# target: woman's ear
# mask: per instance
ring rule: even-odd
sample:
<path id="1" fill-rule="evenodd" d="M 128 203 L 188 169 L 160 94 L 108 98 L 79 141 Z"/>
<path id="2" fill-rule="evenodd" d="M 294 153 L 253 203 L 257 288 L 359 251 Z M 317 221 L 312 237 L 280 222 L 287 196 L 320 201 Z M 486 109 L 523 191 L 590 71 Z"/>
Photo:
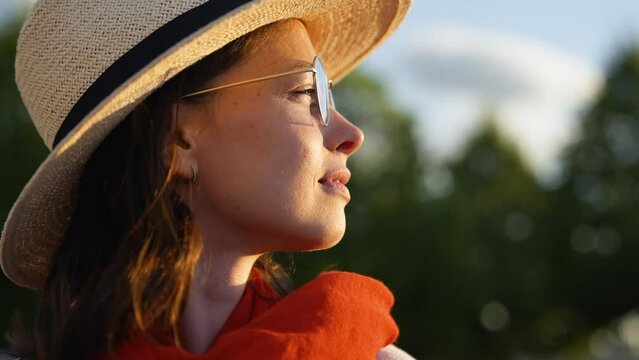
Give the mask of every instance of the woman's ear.
<path id="1" fill-rule="evenodd" d="M 164 161 L 167 168 L 172 169 L 175 174 L 186 182 L 192 181 L 194 176 L 197 172 L 197 135 L 198 131 L 196 121 L 187 119 L 181 120 L 179 119 L 187 114 L 178 114 L 178 116 L 169 132 L 165 144 Z"/>

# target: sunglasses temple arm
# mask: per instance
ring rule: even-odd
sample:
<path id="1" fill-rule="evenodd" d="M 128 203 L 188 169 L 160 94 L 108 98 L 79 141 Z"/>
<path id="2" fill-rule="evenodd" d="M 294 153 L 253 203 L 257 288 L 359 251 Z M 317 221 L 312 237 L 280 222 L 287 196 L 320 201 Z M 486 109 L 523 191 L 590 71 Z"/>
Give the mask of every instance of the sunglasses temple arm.
<path id="1" fill-rule="evenodd" d="M 258 82 L 281 77 L 289 75 L 302 73 L 312 71 L 310 72 L 316 73 L 316 70 L 313 68 L 308 68 L 306 69 L 302 69 L 294 70 L 283 73 L 276 74 L 238 82 L 223 85 L 190 93 L 181 97 L 181 99 L 204 94 L 223 89 L 231 87 L 243 85 Z"/>

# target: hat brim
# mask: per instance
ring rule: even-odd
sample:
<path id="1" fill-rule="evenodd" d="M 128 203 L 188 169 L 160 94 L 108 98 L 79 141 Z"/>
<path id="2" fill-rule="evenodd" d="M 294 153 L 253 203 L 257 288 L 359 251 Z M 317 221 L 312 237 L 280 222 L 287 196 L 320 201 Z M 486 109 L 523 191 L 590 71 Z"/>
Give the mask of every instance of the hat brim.
<path id="1" fill-rule="evenodd" d="M 262 26 L 282 19 L 297 18 L 303 21 L 312 37 L 317 52 L 322 56 L 328 75 L 338 82 L 391 34 L 405 16 L 410 6 L 410 0 L 374 0 L 342 1 L 320 0 L 305 2 L 290 0 L 263 0 L 249 3 L 205 25 L 162 53 L 127 79 L 93 108 L 53 150 L 29 181 L 17 199 L 6 220 L 0 240 L 0 263 L 6 276 L 17 284 L 31 289 L 42 289 L 54 255 L 65 234 L 72 215 L 76 196 L 75 189 L 85 164 L 102 140 L 138 105 L 150 94 L 178 73 L 233 40 Z"/>

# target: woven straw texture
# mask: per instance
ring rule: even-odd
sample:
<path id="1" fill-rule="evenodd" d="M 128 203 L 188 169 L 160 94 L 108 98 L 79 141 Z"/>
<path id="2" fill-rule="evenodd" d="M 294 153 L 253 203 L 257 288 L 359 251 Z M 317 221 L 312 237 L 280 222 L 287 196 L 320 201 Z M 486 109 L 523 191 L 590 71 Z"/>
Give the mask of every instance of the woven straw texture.
<path id="1" fill-rule="evenodd" d="M 250 3 L 205 26 L 156 58 L 153 62 L 139 71 L 100 103 L 56 147 L 35 173 L 12 208 L 0 238 L 0 263 L 6 275 L 19 285 L 36 289 L 41 288 L 47 275 L 51 259 L 64 235 L 73 209 L 75 188 L 85 163 L 97 146 L 120 121 L 147 96 L 176 74 L 231 41 L 263 25 L 286 18 L 299 18 L 306 24 L 318 53 L 322 55 L 329 76 L 338 81 L 358 64 L 395 29 L 407 13 L 411 0 L 258 0 Z M 70 110 L 91 84 L 115 61 L 155 30 L 186 11 L 202 4 L 205 0 L 127 0 L 117 1 L 91 0 L 41 0 L 34 7 L 24 24 L 19 40 L 16 61 L 16 81 L 24 102 L 41 137 L 50 149 L 58 129 Z"/>

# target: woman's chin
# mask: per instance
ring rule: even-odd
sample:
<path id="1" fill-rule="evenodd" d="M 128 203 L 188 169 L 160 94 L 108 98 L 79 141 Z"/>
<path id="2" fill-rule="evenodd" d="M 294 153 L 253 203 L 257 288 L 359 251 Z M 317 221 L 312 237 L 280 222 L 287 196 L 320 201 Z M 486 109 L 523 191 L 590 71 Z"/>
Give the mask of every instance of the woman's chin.
<path id="1" fill-rule="evenodd" d="M 308 237 L 299 242 L 302 248 L 298 251 L 312 251 L 323 250 L 331 248 L 338 244 L 342 239 L 344 235 L 345 231 L 345 227 L 340 227 L 321 232 L 321 233 L 313 237 Z"/>
<path id="2" fill-rule="evenodd" d="M 279 237 L 280 245 L 278 251 L 312 251 L 328 249 L 338 244 L 345 234 L 345 226 L 336 226 L 328 227 L 320 226 L 308 228 L 303 231 L 283 237 Z"/>
<path id="3" fill-rule="evenodd" d="M 328 241 L 320 242 L 313 248 L 308 249 L 307 251 L 312 251 L 325 250 L 331 248 L 335 246 L 341 241 L 342 237 L 332 240 Z"/>

